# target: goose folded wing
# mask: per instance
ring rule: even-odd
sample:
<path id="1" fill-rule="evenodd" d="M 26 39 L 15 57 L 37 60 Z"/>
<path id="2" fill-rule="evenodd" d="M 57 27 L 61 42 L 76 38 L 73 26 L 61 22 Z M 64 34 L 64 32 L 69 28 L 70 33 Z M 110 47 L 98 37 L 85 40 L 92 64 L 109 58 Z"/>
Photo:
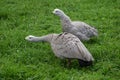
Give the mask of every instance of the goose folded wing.
<path id="1" fill-rule="evenodd" d="M 58 56 L 64 58 L 72 58 L 83 59 L 86 55 L 84 50 L 84 46 L 79 44 L 80 43 L 76 44 L 75 42 L 71 41 L 70 40 L 67 44 L 55 45 L 54 47 L 54 51 L 57 55 Z"/>

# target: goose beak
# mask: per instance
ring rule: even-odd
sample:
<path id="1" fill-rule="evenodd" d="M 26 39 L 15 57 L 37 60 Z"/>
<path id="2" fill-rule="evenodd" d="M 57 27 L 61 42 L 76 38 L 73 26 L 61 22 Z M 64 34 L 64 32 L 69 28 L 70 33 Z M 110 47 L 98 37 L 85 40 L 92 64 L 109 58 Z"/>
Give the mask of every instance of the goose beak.
<path id="1" fill-rule="evenodd" d="M 55 10 L 51 12 L 53 13 L 54 14 L 55 14 Z"/>
<path id="2" fill-rule="evenodd" d="M 54 14 L 55 14 L 55 11 L 51 12 Z"/>
<path id="3" fill-rule="evenodd" d="M 26 39 L 24 40 L 28 40 L 28 36 L 24 38 Z"/>

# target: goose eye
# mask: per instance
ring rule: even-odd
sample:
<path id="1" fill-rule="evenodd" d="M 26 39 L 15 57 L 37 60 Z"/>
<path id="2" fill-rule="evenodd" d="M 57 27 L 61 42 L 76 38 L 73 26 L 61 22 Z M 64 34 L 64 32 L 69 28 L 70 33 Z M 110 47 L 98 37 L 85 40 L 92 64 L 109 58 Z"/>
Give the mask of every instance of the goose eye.
<path id="1" fill-rule="evenodd" d="M 58 12 L 57 10 L 56 12 Z"/>
<path id="2" fill-rule="evenodd" d="M 32 39 L 32 37 L 29 37 L 29 39 Z"/>

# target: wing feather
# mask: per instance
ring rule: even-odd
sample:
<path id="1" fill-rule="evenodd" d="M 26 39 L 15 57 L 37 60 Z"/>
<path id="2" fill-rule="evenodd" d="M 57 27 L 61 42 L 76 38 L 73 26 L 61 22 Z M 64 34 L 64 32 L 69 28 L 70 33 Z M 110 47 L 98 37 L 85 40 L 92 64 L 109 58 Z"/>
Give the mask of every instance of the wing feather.
<path id="1" fill-rule="evenodd" d="M 54 52 L 57 57 L 64 58 L 74 58 L 81 59 L 87 61 L 91 61 L 93 58 L 89 51 L 87 49 L 79 39 L 80 38 L 78 38 L 75 36 L 69 33 L 70 34 L 62 34 L 61 36 L 57 37 L 57 41 L 56 42 L 54 41 L 51 45 Z"/>

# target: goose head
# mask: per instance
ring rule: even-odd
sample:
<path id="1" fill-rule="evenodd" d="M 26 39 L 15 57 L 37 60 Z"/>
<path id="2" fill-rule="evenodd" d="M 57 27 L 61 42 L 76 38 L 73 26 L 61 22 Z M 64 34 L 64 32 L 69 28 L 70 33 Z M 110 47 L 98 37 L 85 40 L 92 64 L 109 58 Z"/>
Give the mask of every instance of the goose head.
<path id="1" fill-rule="evenodd" d="M 35 41 L 35 36 L 30 35 L 26 37 L 25 36 L 25 40 L 31 41 Z"/>
<path id="2" fill-rule="evenodd" d="M 61 10 L 56 8 L 55 10 L 54 8 L 53 14 L 60 16 L 61 16 L 65 13 Z"/>

